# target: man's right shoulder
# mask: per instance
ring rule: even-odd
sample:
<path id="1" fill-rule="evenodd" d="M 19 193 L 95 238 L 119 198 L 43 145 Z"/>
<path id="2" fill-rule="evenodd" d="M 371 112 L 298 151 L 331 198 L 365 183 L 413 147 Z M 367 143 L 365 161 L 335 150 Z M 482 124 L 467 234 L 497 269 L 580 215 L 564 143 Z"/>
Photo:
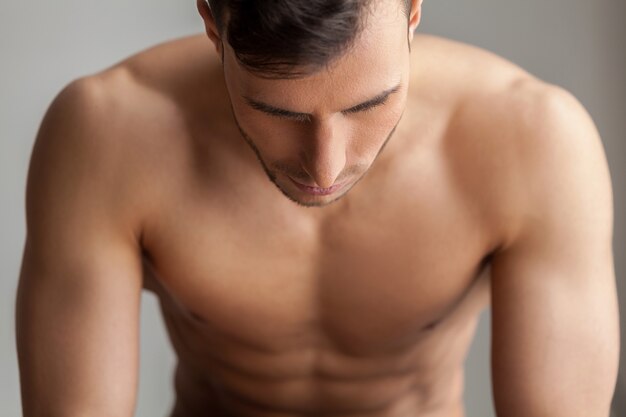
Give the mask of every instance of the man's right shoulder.
<path id="1" fill-rule="evenodd" d="M 111 84 L 106 82 L 99 75 L 81 77 L 66 84 L 54 98 L 46 111 L 37 133 L 33 150 L 33 157 L 32 164 L 48 162 L 55 163 L 56 158 L 68 158 L 62 155 L 70 154 L 76 164 L 88 163 L 95 169 L 105 163 L 112 163 L 115 156 L 121 156 L 121 144 L 123 140 L 120 135 L 123 129 L 119 123 L 119 116 L 123 110 L 119 105 L 120 101 L 111 90 Z M 40 148 L 45 148 L 45 152 Z"/>
<path id="2" fill-rule="evenodd" d="M 120 227 L 138 236 L 141 234 L 141 217 L 138 190 L 137 161 L 138 145 L 134 144 L 125 122 L 127 106 L 123 105 L 124 100 L 115 94 L 118 87 L 99 75 L 90 75 L 72 81 L 63 87 L 50 104 L 39 127 L 32 150 L 27 181 L 27 211 L 45 212 L 47 206 L 58 205 L 76 211 L 83 207 L 97 205 L 119 221 Z"/>
<path id="3" fill-rule="evenodd" d="M 122 68 L 104 70 L 100 73 L 84 76 L 73 80 L 61 88 L 48 107 L 38 133 L 38 141 L 43 132 L 46 136 L 51 134 L 58 135 L 56 129 L 68 129 L 68 135 L 62 135 L 65 140 L 77 140 L 82 142 L 93 135 L 97 136 L 100 141 L 92 143 L 105 145 L 104 141 L 115 141 L 124 126 L 117 122 L 128 109 L 127 99 L 137 93 L 137 86 L 128 72 Z M 77 131 L 77 128 L 86 129 L 86 131 Z M 71 130 L 75 134 L 69 134 Z M 70 130 L 70 126 L 75 128 Z"/>

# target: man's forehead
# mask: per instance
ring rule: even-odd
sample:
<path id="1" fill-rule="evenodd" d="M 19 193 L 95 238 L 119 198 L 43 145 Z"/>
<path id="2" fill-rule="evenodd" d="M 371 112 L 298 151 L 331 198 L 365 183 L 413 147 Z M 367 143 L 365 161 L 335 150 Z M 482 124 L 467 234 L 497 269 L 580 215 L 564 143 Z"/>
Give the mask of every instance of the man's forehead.
<path id="1" fill-rule="evenodd" d="M 284 105 L 284 107 L 295 107 L 292 105 L 304 104 L 307 100 L 303 96 L 309 97 L 320 95 L 331 96 L 339 101 L 341 97 L 345 97 L 345 104 L 361 103 L 385 92 L 390 92 L 397 89 L 402 83 L 401 73 L 396 76 L 392 77 L 388 77 L 388 80 L 376 80 L 375 82 L 359 84 L 355 82 L 351 83 L 340 89 L 324 89 L 321 84 L 314 83 L 310 83 L 299 85 L 286 83 L 275 85 L 275 88 L 243 88 L 240 94 L 244 97 L 263 102 L 268 102 L 278 106 Z"/>

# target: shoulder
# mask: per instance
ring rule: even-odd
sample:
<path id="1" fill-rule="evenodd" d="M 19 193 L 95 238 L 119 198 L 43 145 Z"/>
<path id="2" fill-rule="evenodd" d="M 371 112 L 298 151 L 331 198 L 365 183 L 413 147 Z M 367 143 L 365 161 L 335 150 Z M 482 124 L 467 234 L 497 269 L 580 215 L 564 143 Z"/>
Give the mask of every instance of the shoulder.
<path id="1" fill-rule="evenodd" d="M 87 210 L 95 214 L 94 210 L 109 218 L 132 239 L 139 240 L 141 233 L 141 182 L 146 179 L 137 175 L 145 149 L 139 140 L 134 140 L 130 126 L 132 107 L 128 105 L 125 96 L 132 93 L 127 89 L 131 83 L 121 71 L 114 74 L 85 76 L 70 82 L 59 91 L 50 104 L 39 127 L 32 151 L 29 167 L 27 191 L 27 211 L 39 212 L 49 206 L 66 207 L 68 211 Z"/>
<path id="2" fill-rule="evenodd" d="M 425 33 L 416 33 L 411 47 L 411 65 L 415 70 L 412 74 L 413 82 L 417 83 L 424 88 L 428 88 L 428 85 L 436 86 L 438 90 L 446 88 L 458 95 L 488 90 L 495 90 L 505 88 L 513 79 L 523 77 L 533 78 L 529 72 L 516 63 L 485 48 L 458 40 Z M 425 81 L 429 84 L 422 85 Z"/>
<path id="3" fill-rule="evenodd" d="M 471 158 L 473 167 L 494 228 L 498 234 L 499 247 L 507 246 L 520 235 L 529 224 L 550 213 L 557 215 L 567 210 L 567 205 L 585 205 L 579 201 L 584 193 L 596 196 L 598 213 L 608 213 L 611 196 L 609 171 L 601 139 L 592 117 L 577 97 L 565 88 L 532 77 L 525 76 L 511 79 L 503 88 L 466 97 L 455 116 L 456 132 L 471 132 L 460 141 L 456 141 L 458 158 Z"/>
<path id="4" fill-rule="evenodd" d="M 592 117 L 578 98 L 571 92 L 557 85 L 541 83 L 541 85 L 519 86 L 519 97 L 515 102 L 517 110 L 513 125 L 516 130 L 510 152 L 511 169 L 510 178 L 515 185 L 518 223 L 504 244 L 508 244 L 529 229 L 541 224 L 547 233 L 547 225 L 556 225 L 569 218 L 571 228 L 579 221 L 595 218 L 595 225 L 607 234 L 612 220 L 612 195 L 610 173 L 602 139 Z"/>
<path id="5" fill-rule="evenodd" d="M 576 196 L 576 191 L 595 183 L 599 201 L 606 206 L 611 198 L 609 172 L 600 135 L 588 111 L 573 93 L 562 87 L 542 80 L 510 61 L 482 48 L 432 35 L 417 37 L 417 51 L 422 51 L 422 58 L 416 57 L 416 64 L 422 66 L 427 82 L 416 79 L 423 91 L 428 91 L 429 96 L 448 103 L 450 114 L 441 146 L 446 161 L 458 186 L 477 206 L 493 234 L 494 247 L 505 246 L 519 234 L 523 224 L 541 211 L 547 212 L 546 204 L 563 205 L 568 201 L 563 193 L 558 200 L 559 191 L 569 193 L 569 201 Z M 607 213 L 606 207 L 598 207 L 599 212 Z"/>
<path id="6" fill-rule="evenodd" d="M 77 167 L 83 163 L 94 164 L 98 160 L 108 165 L 116 162 L 124 153 L 119 146 L 123 140 L 120 136 L 122 129 L 117 121 L 124 110 L 120 105 L 120 100 L 111 90 L 111 84 L 96 76 L 86 76 L 74 80 L 65 85 L 54 98 L 48 108 L 40 125 L 34 147 L 35 154 L 32 163 L 56 162 L 54 158 L 60 158 L 64 161 L 74 160 Z M 102 165 L 90 165 L 95 169 Z"/>
<path id="7" fill-rule="evenodd" d="M 421 71 L 416 71 L 415 78 L 420 87 L 428 88 L 419 79 L 421 75 L 432 81 L 432 89 L 439 91 L 450 89 L 452 116 L 449 123 L 461 125 L 465 128 L 476 126 L 483 136 L 489 131 L 488 126 L 507 127 L 504 131 L 496 129 L 492 133 L 502 136 L 503 132 L 509 132 L 511 127 L 536 129 L 542 126 L 563 124 L 554 119 L 565 117 L 571 122 L 582 123 L 590 127 L 594 124 L 588 113 L 579 100 L 568 90 L 560 86 L 542 80 L 515 63 L 488 50 L 466 43 L 433 35 L 423 34 L 415 38 L 418 46 L 415 61 Z M 428 61 L 422 65 L 419 61 Z"/>
<path id="8" fill-rule="evenodd" d="M 205 108 L 211 105 L 215 99 L 210 95 L 218 86 L 222 68 L 217 57 L 211 48 L 211 44 L 206 35 L 201 33 L 165 41 L 151 46 L 128 57 L 114 66 L 98 74 L 114 83 L 131 81 L 132 86 L 126 82 L 125 87 L 133 87 L 134 94 L 139 94 L 141 98 L 147 98 L 151 101 L 157 100 L 156 104 L 168 106 L 167 110 L 180 115 L 195 111 L 201 106 Z M 116 77 L 115 73 L 124 73 L 127 77 Z"/>

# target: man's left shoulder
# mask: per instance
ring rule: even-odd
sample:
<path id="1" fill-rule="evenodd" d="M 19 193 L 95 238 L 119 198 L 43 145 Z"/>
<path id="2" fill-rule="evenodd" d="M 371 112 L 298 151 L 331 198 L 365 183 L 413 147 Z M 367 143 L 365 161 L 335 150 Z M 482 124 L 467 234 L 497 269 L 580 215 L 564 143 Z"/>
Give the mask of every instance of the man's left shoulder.
<path id="1" fill-rule="evenodd" d="M 508 163 L 506 170 L 509 189 L 509 201 L 516 209 L 511 215 L 519 221 L 514 223 L 521 226 L 524 220 L 541 218 L 550 213 L 556 216 L 563 215 L 564 211 L 575 206 L 581 211 L 585 209 L 596 212 L 596 216 L 610 212 L 612 195 L 610 174 L 603 142 L 591 115 L 574 93 L 560 86 L 535 79 L 523 79 L 511 85 L 502 98 L 500 112 L 509 112 L 509 116 L 502 116 L 508 123 L 509 132 L 501 135 L 507 138 L 507 156 L 502 160 Z M 587 201 L 593 195 L 594 205 Z"/>
<path id="2" fill-rule="evenodd" d="M 513 83 L 508 90 L 503 93 L 501 107 L 511 115 L 506 118 L 510 124 L 511 134 L 511 145 L 515 152 L 515 157 L 524 173 L 529 174 L 534 172 L 546 174 L 565 167 L 582 168 L 588 164 L 606 164 L 605 156 L 601 137 L 592 116 L 575 94 L 563 87 L 536 79 L 522 79 Z"/>
<path id="3" fill-rule="evenodd" d="M 502 104 L 512 112 L 516 126 L 520 128 L 522 133 L 534 133 L 535 138 L 537 133 L 547 133 L 549 129 L 563 129 L 571 126 L 595 130 L 595 126 L 589 113 L 580 100 L 569 90 L 561 86 L 547 82 L 532 76 L 530 77 L 521 77 L 511 80 L 510 84 L 501 92 L 503 102 Z M 556 136 L 564 138 L 562 134 Z"/>
<path id="4" fill-rule="evenodd" d="M 499 243 L 504 244 L 518 233 L 523 219 L 534 216 L 545 210 L 547 204 L 563 204 L 579 190 L 592 188 L 605 197 L 610 197 L 610 177 L 602 141 L 591 115 L 575 95 L 563 87 L 543 81 L 532 76 L 522 75 L 511 79 L 509 83 L 498 88 L 487 89 L 466 98 L 456 113 L 450 141 L 455 142 L 449 147 L 460 164 L 467 165 L 464 172 L 473 172 L 471 176 L 481 187 L 475 186 L 472 195 L 484 201 L 485 210 L 489 215 L 491 225 L 497 232 Z"/>
<path id="5" fill-rule="evenodd" d="M 526 171 L 536 164 L 558 165 L 573 157 L 590 156 L 587 151 L 599 152 L 602 142 L 597 127 L 590 113 L 575 94 L 564 87 L 541 80 L 532 76 L 520 76 L 510 80 L 506 86 L 486 93 L 475 101 L 482 107 L 475 106 L 470 99 L 464 104 L 474 109 L 469 111 L 474 115 L 473 121 L 481 123 L 482 132 L 494 145 L 498 143 L 503 145 L 514 162 Z"/>

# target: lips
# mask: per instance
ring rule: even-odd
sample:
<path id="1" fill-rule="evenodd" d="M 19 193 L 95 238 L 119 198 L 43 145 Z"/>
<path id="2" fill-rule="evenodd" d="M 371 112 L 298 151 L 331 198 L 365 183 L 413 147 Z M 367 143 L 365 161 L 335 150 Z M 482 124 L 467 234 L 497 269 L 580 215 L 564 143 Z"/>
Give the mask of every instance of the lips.
<path id="1" fill-rule="evenodd" d="M 328 188 L 324 188 L 314 187 L 308 186 L 301 184 L 289 177 L 292 182 L 301 190 L 309 194 L 314 195 L 327 195 L 331 194 L 335 192 L 345 185 L 345 182 L 343 183 L 336 184 Z"/>

